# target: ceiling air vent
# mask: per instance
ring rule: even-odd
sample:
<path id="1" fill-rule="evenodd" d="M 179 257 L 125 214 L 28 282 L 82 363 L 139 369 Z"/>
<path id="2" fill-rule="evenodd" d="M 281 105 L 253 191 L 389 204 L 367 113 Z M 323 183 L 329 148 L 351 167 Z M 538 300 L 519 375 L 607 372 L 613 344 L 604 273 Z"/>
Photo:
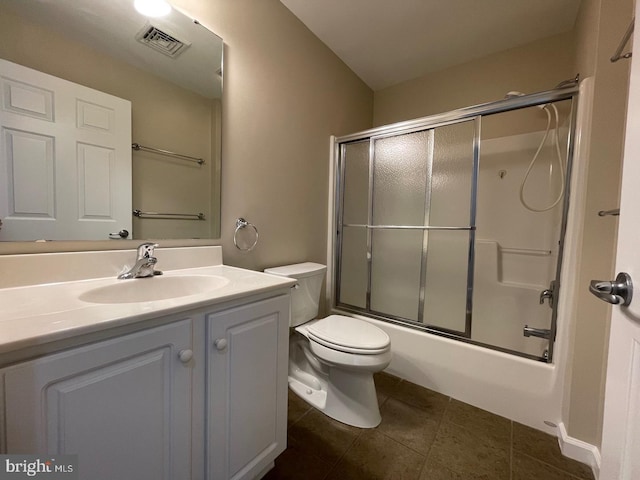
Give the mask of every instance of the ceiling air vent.
<path id="1" fill-rule="evenodd" d="M 175 58 L 192 45 L 188 42 L 180 40 L 175 36 L 152 25 L 147 24 L 136 36 L 136 39 L 140 42 L 170 57 Z"/>

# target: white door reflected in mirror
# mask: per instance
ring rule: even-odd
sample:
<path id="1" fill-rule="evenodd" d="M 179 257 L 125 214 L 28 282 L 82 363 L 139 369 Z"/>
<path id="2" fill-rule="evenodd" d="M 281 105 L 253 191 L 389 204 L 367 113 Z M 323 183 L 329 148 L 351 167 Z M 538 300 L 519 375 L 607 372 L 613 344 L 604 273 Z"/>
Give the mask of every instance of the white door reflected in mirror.
<path id="1" fill-rule="evenodd" d="M 55 240 L 107 240 L 111 234 L 128 229 L 134 239 L 218 238 L 220 234 L 220 182 L 222 106 L 222 39 L 188 15 L 172 7 L 166 16 L 152 17 L 136 12 L 133 0 L 1 0 L 0 5 L 0 58 L 131 102 L 130 150 L 134 141 L 154 151 L 133 151 L 129 184 L 109 185 L 111 178 L 104 173 L 102 183 L 92 171 L 91 192 L 102 196 L 109 189 L 125 192 L 131 202 L 126 223 L 118 223 L 92 237 L 77 236 L 72 228 L 63 237 L 62 232 L 11 236 L 11 241 Z M 62 202 L 47 189 L 46 172 L 34 175 L 40 183 L 31 187 L 31 195 L 20 199 L 22 209 L 37 210 L 27 216 L 43 218 L 39 210 L 46 203 L 55 202 L 55 217 L 73 215 L 76 203 Z M 150 218 L 131 217 L 134 209 L 146 212 L 165 212 L 172 215 Z M 38 154 L 46 156 L 46 144 L 31 144 Z M 173 213 L 200 213 L 204 216 L 184 218 Z M 33 167 L 20 163 L 19 167 L 33 174 Z M 5 149 L 5 134 L 0 139 L 0 150 Z M 202 163 L 187 162 L 186 158 L 202 159 Z M 41 157 L 37 171 L 44 171 Z M 12 228 L 5 222 L 3 233 Z M 21 102 L 33 94 L 22 94 Z M 102 203 L 98 215 L 105 216 Z M 89 140 L 88 145 L 102 145 Z M 175 152 L 170 157 L 162 151 Z M 102 105 L 90 99 L 89 104 Z M 88 154 L 105 153 L 92 150 Z M 96 208 L 92 199 L 89 208 Z"/>
<path id="2" fill-rule="evenodd" d="M 82 240 L 108 239 L 114 230 L 132 230 L 131 203 L 131 102 L 105 93 L 0 59 L 0 89 L 5 95 L 4 107 L 0 112 L 0 124 L 3 134 L 0 162 L 0 212 L 4 224 L 0 234 L 0 240 L 9 241 L 32 240 L 61 240 L 71 238 Z"/>

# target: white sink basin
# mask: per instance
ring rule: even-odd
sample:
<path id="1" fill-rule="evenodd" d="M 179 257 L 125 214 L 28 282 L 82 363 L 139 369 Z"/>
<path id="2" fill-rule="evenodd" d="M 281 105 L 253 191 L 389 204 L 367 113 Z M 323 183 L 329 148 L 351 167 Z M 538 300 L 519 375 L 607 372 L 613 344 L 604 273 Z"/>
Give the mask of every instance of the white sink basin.
<path id="1" fill-rule="evenodd" d="M 183 276 L 158 276 L 146 278 L 119 280 L 118 283 L 92 289 L 80 295 L 79 299 L 84 302 L 105 304 L 128 303 L 136 303 L 163 300 L 212 292 L 223 287 L 228 284 L 229 280 L 223 277 L 212 275 L 185 275 Z"/>

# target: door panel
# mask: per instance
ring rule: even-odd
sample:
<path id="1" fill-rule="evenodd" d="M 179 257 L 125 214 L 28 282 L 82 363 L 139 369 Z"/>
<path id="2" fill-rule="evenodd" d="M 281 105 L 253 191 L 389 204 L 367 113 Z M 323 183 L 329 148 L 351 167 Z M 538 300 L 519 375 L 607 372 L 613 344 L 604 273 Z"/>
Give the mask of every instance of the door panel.
<path id="1" fill-rule="evenodd" d="M 225 479 L 243 480 L 253 479 L 269 465 L 286 447 L 287 376 L 288 352 L 289 296 L 281 296 L 272 299 L 254 303 L 207 317 L 209 347 L 208 358 L 208 403 L 209 421 L 207 478 L 212 480 Z"/>
<path id="2" fill-rule="evenodd" d="M 131 478 L 152 480 L 189 478 L 191 459 L 191 431 L 192 379 L 191 365 L 179 361 L 178 352 L 192 348 L 192 320 L 186 319 L 160 327 L 48 356 L 10 368 L 5 371 L 6 444 L 8 453 L 53 454 L 78 454 L 79 479 L 106 480 Z"/>
<path id="3" fill-rule="evenodd" d="M 0 217 L 2 221 L 0 240 L 18 241 L 43 239 L 60 240 L 71 238 L 80 240 L 109 239 L 109 233 L 125 229 L 131 232 L 132 217 L 131 196 L 131 102 L 0 59 L 0 85 L 3 101 L 0 117 Z"/>

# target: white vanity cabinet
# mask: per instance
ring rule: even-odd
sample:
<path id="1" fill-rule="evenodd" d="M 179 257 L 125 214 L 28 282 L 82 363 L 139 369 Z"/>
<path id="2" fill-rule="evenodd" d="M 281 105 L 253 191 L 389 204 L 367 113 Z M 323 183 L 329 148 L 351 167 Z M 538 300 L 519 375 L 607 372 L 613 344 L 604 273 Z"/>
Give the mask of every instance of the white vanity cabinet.
<path id="1" fill-rule="evenodd" d="M 9 453 L 57 454 L 78 454 L 79 478 L 95 480 L 134 479 L 187 479 L 191 477 L 192 355 L 192 317 L 168 324 L 47 356 L 8 368 L 4 371 L 5 389 L 6 448 Z"/>
<path id="2" fill-rule="evenodd" d="M 0 453 L 43 454 L 78 454 L 79 478 L 83 480 L 253 480 L 263 475 L 286 446 L 288 335 L 290 296 L 286 285 L 273 292 L 234 299 L 223 305 L 210 305 L 145 321 L 135 333 L 125 333 L 7 367 L 0 371 L 0 407 L 4 388 L 4 412 L 0 412 Z M 4 445 L 1 419 L 4 415 Z"/>
<path id="3" fill-rule="evenodd" d="M 286 447 L 288 336 L 290 299 L 289 295 L 285 295 L 207 316 L 208 360 L 207 405 L 208 417 L 207 476 L 209 480 L 246 480 L 258 478 Z"/>

